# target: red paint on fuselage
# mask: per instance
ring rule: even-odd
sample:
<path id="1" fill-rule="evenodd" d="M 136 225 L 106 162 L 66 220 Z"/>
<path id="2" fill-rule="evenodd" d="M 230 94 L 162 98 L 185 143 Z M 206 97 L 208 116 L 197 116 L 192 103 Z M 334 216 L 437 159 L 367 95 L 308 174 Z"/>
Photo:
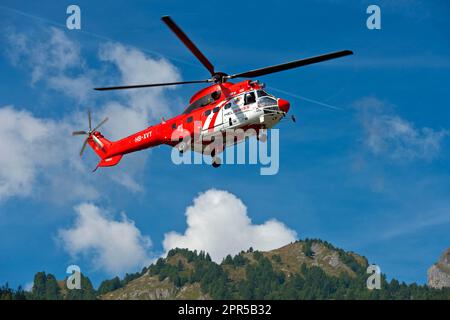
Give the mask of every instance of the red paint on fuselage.
<path id="1" fill-rule="evenodd" d="M 89 144 L 102 159 L 108 159 L 117 155 L 121 155 L 133 152 L 163 144 L 173 146 L 177 145 L 179 141 L 172 141 L 172 137 L 175 130 L 181 126 L 184 131 L 180 132 L 182 139 L 184 133 L 188 133 L 192 138 L 194 134 L 194 123 L 200 121 L 203 125 L 206 120 L 205 111 L 213 109 L 221 103 L 230 99 L 247 91 L 252 91 L 258 89 L 262 89 L 256 81 L 247 80 L 235 84 L 230 82 L 212 85 L 197 92 L 190 100 L 191 104 L 215 92 L 220 91 L 221 93 L 217 100 L 211 102 L 203 106 L 201 106 L 189 112 L 178 115 L 161 123 L 149 127 L 122 139 L 112 142 L 105 139 L 98 131 L 93 134 L 101 141 L 105 143 L 101 151 L 92 138 L 88 139 Z M 214 127 L 214 121 L 218 113 L 216 113 L 211 125 Z M 192 116 L 192 121 L 187 120 Z M 102 166 L 103 161 L 98 165 Z"/>

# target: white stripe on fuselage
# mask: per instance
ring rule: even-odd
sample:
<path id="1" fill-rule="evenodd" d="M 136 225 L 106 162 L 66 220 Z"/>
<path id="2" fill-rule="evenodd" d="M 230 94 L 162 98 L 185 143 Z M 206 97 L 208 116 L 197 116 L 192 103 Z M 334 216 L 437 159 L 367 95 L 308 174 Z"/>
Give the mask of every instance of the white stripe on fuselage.
<path id="1" fill-rule="evenodd" d="M 207 130 L 211 121 L 212 118 L 214 114 L 211 111 L 211 114 L 207 116 L 207 117 L 204 123 L 202 128 L 203 130 Z"/>
<path id="2" fill-rule="evenodd" d="M 211 112 L 206 119 L 203 125 L 202 130 L 208 130 L 210 126 L 212 119 L 215 115 L 214 111 L 213 113 L 212 110 L 217 107 L 219 107 L 220 108 L 216 117 L 215 122 L 211 129 L 214 130 L 214 128 L 222 123 L 223 119 L 223 115 L 222 115 L 224 103 L 227 101 L 225 101 L 220 103 L 217 106 L 212 109 L 211 108 Z"/>

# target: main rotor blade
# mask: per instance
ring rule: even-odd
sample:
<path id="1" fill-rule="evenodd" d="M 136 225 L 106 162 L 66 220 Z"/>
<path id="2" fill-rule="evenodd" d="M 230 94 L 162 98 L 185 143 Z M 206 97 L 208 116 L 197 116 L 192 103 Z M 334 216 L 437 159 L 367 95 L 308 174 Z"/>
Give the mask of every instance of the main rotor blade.
<path id="1" fill-rule="evenodd" d="M 72 132 L 73 137 L 74 136 L 79 135 L 85 135 L 88 133 L 85 131 L 76 131 Z"/>
<path id="2" fill-rule="evenodd" d="M 353 52 L 349 50 L 343 50 L 345 51 L 340 51 L 312 57 L 298 60 L 286 63 L 254 70 L 244 72 L 228 76 L 229 79 L 236 78 L 248 78 L 257 77 L 269 74 L 287 70 L 303 66 L 325 61 L 353 54 Z"/>
<path id="3" fill-rule="evenodd" d="M 92 131 L 93 132 L 94 132 L 98 129 L 107 121 L 108 121 L 108 117 L 107 117 L 99 123 Z"/>
<path id="4" fill-rule="evenodd" d="M 212 64 L 188 37 L 169 16 L 163 16 L 161 19 L 175 34 L 206 68 L 210 72 L 211 76 L 215 74 L 214 67 Z"/>
<path id="5" fill-rule="evenodd" d="M 81 149 L 80 152 L 80 157 L 82 156 L 88 142 L 89 137 L 85 139 Z"/>
<path id="6" fill-rule="evenodd" d="M 91 122 L 92 124 L 91 113 L 90 109 L 88 109 L 88 117 L 89 131 L 93 131 L 90 129 L 92 129 Z"/>
<path id="7" fill-rule="evenodd" d="M 151 84 L 131 85 L 122 86 L 106 87 L 94 88 L 94 90 L 103 91 L 112 90 L 131 89 L 140 88 L 151 87 L 166 86 L 177 85 L 186 84 L 203 83 L 210 82 L 210 80 L 197 80 L 195 81 L 185 81 L 179 82 L 163 83 Z"/>

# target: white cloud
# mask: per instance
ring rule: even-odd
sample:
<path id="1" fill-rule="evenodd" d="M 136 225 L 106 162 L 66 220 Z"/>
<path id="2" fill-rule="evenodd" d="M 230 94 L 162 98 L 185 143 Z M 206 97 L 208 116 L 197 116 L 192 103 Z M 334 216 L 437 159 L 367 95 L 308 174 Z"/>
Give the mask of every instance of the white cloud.
<path id="1" fill-rule="evenodd" d="M 106 169 L 95 174 L 91 173 L 98 158 L 87 150 L 83 158 L 79 158 L 79 152 L 83 139 L 71 136 L 70 132 L 75 129 L 82 129 L 86 127 L 86 117 L 81 114 L 73 114 L 69 117 L 57 121 L 52 119 L 35 117 L 31 112 L 18 109 L 12 106 L 0 107 L 0 173 L 0 201 L 13 197 L 29 197 L 59 204 L 69 201 L 92 200 L 99 198 L 101 194 L 98 190 L 110 187 L 108 181 L 112 181 L 131 192 L 143 192 L 143 187 L 139 184 L 140 174 L 145 167 L 146 161 L 146 156 L 141 154 L 128 155 L 125 162 L 111 170 Z"/>
<path id="2" fill-rule="evenodd" d="M 124 46 L 118 43 L 107 43 L 101 47 L 100 54 L 100 58 L 104 61 L 108 61 L 114 63 L 118 68 L 120 72 L 122 81 L 128 84 L 156 83 L 161 82 L 171 82 L 180 80 L 177 69 L 169 62 L 163 58 L 155 59 L 148 57 L 142 52 L 134 48 Z M 155 93 L 163 89 L 157 87 L 149 91 Z"/>
<path id="3" fill-rule="evenodd" d="M 68 133 L 72 127 L 69 123 L 75 123 L 74 119 L 59 122 L 49 119 L 36 117 L 28 111 L 19 110 L 11 106 L 0 107 L 0 160 L 0 201 L 13 196 L 25 197 L 45 195 L 49 201 L 63 201 L 69 198 L 78 198 L 91 199 L 99 196 L 89 184 L 90 180 L 84 166 L 76 155 L 79 146 L 73 143 L 72 137 Z"/>
<path id="4" fill-rule="evenodd" d="M 91 259 L 95 268 L 102 269 L 111 274 L 118 274 L 138 268 L 142 267 L 150 263 L 150 258 L 147 252 L 151 246 L 151 241 L 149 237 L 142 235 L 134 223 L 123 214 L 121 221 L 116 221 L 110 218 L 99 208 L 93 204 L 83 203 L 76 207 L 77 218 L 72 228 L 59 230 L 58 237 L 66 251 L 74 258 L 83 255 Z"/>
<path id="5" fill-rule="evenodd" d="M 161 114 L 168 115 L 170 111 L 166 96 L 166 89 L 159 88 L 136 91 L 112 93 L 103 93 L 102 98 L 118 98 L 119 102 L 110 101 L 100 105 L 92 101 L 93 85 L 91 81 L 92 77 L 110 79 L 114 84 L 123 83 L 176 81 L 181 78 L 175 67 L 163 59 L 152 59 L 136 49 L 113 43 L 102 45 L 99 51 L 99 59 L 110 63 L 114 70 L 100 71 L 89 68 L 83 58 L 80 45 L 68 38 L 64 32 L 56 28 L 51 28 L 43 32 L 17 33 L 9 30 L 7 52 L 13 63 L 30 73 L 31 85 L 41 82 L 49 88 L 86 104 L 94 111 L 94 125 L 107 115 L 110 120 L 101 129 L 107 138 L 113 141 L 145 128 Z M 126 156 L 117 167 L 104 169 L 94 177 L 91 172 L 96 163 L 80 161 L 78 154 L 83 139 L 71 137 L 69 132 L 88 128 L 86 112 L 71 113 L 59 120 L 36 117 L 30 113 L 11 107 L 1 108 L 4 116 L 0 120 L 3 125 L 0 129 L 0 144 L 5 152 L 0 155 L 0 200 L 15 196 L 35 196 L 62 203 L 68 199 L 93 200 L 101 195 L 97 190 L 99 185 L 98 176 L 101 175 L 132 192 L 143 192 L 143 187 L 139 184 L 149 155 L 146 151 Z M 88 159 L 92 158 L 92 152 L 88 149 L 85 155 Z"/>
<path id="6" fill-rule="evenodd" d="M 0 199 L 13 195 L 25 196 L 30 194 L 32 189 L 32 185 L 36 178 L 38 168 L 49 166 L 58 161 L 58 156 L 55 157 L 55 149 L 50 146 L 47 150 L 46 146 L 51 140 L 55 127 L 53 122 L 39 119 L 34 117 L 27 111 L 18 111 L 9 105 L 0 109 L 0 148 L 2 151 L 0 154 Z"/>
<path id="7" fill-rule="evenodd" d="M 43 160 L 40 158 L 34 159 L 34 150 L 30 150 L 27 145 L 39 147 L 48 137 L 49 131 L 45 123 L 36 119 L 26 112 L 17 112 L 8 106 L 0 109 L 0 148 L 2 151 L 0 154 L 0 199 L 14 195 L 28 195 L 31 190 L 31 184 L 35 178 L 35 168 Z"/>
<path id="8" fill-rule="evenodd" d="M 149 122 L 148 117 L 145 111 L 135 109 L 117 102 L 110 102 L 105 105 L 101 112 L 103 114 L 108 116 L 109 120 L 107 124 L 102 129 L 108 138 L 113 141 L 127 136 L 133 133 L 141 130 L 149 126 Z"/>
<path id="9" fill-rule="evenodd" d="M 7 53 L 13 63 L 18 66 L 25 68 L 28 73 L 31 73 L 31 84 L 34 85 L 42 80 L 49 88 L 60 92 L 80 102 L 86 102 L 89 96 L 92 92 L 93 85 L 91 81 L 92 75 L 81 55 L 80 46 L 77 42 L 70 40 L 62 30 L 52 27 L 41 34 L 32 33 L 34 34 L 17 33 L 10 30 L 7 35 L 8 43 Z"/>
<path id="10" fill-rule="evenodd" d="M 177 247 L 195 250 L 203 250 L 209 253 L 214 261 L 219 262 L 228 254 L 236 254 L 251 247 L 258 250 L 273 250 L 296 240 L 296 232 L 288 228 L 279 221 L 272 219 L 262 224 L 253 224 L 247 213 L 247 209 L 240 199 L 229 192 L 211 189 L 194 198 L 194 204 L 186 209 L 187 227 L 183 235 L 172 231 L 165 234 L 163 245 L 166 255 L 168 250 Z M 74 260 L 81 256 L 89 259 L 95 268 L 104 270 L 111 274 L 119 274 L 140 268 L 152 262 L 157 255 L 151 251 L 152 245 L 150 237 L 143 235 L 133 222 L 123 214 L 120 221 L 114 220 L 103 210 L 93 204 L 83 203 L 75 207 L 77 217 L 72 227 L 59 230 L 57 239 Z"/>
<path id="11" fill-rule="evenodd" d="M 211 189 L 196 197 L 192 206 L 186 209 L 187 227 L 183 235 L 173 231 L 165 234 L 163 245 L 166 252 L 175 247 L 203 250 L 209 253 L 214 261 L 219 262 L 228 254 L 236 254 L 251 247 L 258 250 L 269 250 L 277 248 L 296 240 L 296 232 L 288 228 L 280 222 L 274 219 L 267 221 L 262 224 L 253 224 L 247 213 L 247 209 L 240 199 L 229 192 Z"/>
<path id="12" fill-rule="evenodd" d="M 103 68 L 99 70 L 90 68 L 83 56 L 80 44 L 67 36 L 64 30 L 53 27 L 47 29 L 41 29 L 26 33 L 19 33 L 11 29 L 6 30 L 7 45 L 6 50 L 7 54 L 13 64 L 24 69 L 31 76 L 30 80 L 32 85 L 42 81 L 48 88 L 56 90 L 69 97 L 74 98 L 81 102 L 86 103 L 100 95 L 92 90 L 94 86 L 92 79 L 96 79 L 96 86 L 103 86 L 107 81 L 109 85 L 172 82 L 181 81 L 181 76 L 177 69 L 167 59 L 150 57 L 138 49 L 117 43 L 108 42 L 99 45 L 98 57 L 100 61 L 110 63 L 114 68 Z M 123 100 L 126 108 L 130 108 L 139 113 L 145 118 L 155 119 L 159 117 L 170 113 L 170 107 L 163 92 L 175 89 L 175 87 L 156 87 L 137 90 L 115 91 Z M 105 97 L 118 97 L 110 92 L 101 94 Z M 169 101 L 173 104 L 173 98 Z"/>
<path id="13" fill-rule="evenodd" d="M 355 105 L 360 111 L 360 119 L 366 134 L 365 142 L 369 150 L 377 155 L 385 155 L 394 160 L 412 160 L 416 159 L 431 160 L 437 157 L 440 152 L 442 143 L 444 138 L 449 135 L 449 131 L 445 130 L 436 130 L 426 127 L 418 128 L 412 123 L 388 111 L 384 103 L 376 98 L 365 98 L 356 102 Z"/>
<path id="14" fill-rule="evenodd" d="M 76 99 L 80 102 L 84 103 L 88 102 L 88 96 L 92 93 L 92 89 L 94 86 L 91 80 L 88 76 L 84 74 L 79 76 L 74 77 L 62 74 L 55 76 L 49 77 L 47 80 L 48 86 L 53 89 L 61 92 L 67 96 L 72 97 Z"/>
<path id="15" fill-rule="evenodd" d="M 134 89 L 115 92 L 122 98 L 122 103 L 113 102 L 106 105 L 104 111 L 112 119 L 109 125 L 112 134 L 122 137 L 144 128 L 149 125 L 148 120 L 159 121 L 161 116 L 167 116 L 171 114 L 171 107 L 164 93 L 175 88 L 172 87 L 157 87 L 153 88 Z M 126 47 L 118 43 L 107 43 L 101 47 L 99 54 L 101 60 L 112 63 L 119 72 L 119 77 L 112 77 L 111 85 L 124 84 L 130 85 L 137 84 L 154 83 L 173 82 L 180 81 L 181 77 L 178 71 L 171 63 L 164 59 L 156 59 L 146 56 L 143 52 L 131 47 Z"/>

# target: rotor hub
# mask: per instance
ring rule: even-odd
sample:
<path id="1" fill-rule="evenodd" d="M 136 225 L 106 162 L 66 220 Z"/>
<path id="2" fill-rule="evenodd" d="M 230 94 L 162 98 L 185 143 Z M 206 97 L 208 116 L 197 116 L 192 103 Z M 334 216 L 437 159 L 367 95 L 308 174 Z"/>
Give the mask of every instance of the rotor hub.
<path id="1" fill-rule="evenodd" d="M 227 81 L 228 79 L 228 74 L 227 74 L 223 72 L 215 72 L 212 76 L 211 81 L 216 84 L 221 83 L 223 83 Z"/>

